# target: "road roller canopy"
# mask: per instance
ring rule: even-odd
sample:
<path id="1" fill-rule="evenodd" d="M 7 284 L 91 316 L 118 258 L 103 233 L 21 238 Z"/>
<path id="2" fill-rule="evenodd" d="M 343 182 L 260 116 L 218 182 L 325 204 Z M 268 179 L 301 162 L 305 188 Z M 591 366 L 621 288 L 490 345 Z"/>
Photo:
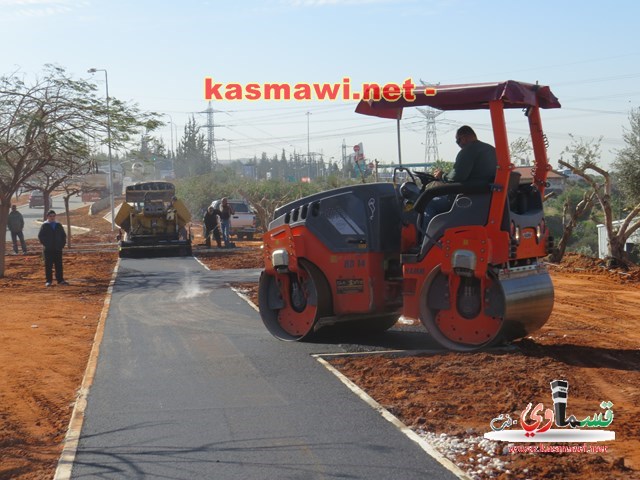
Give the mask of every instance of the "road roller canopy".
<path id="1" fill-rule="evenodd" d="M 505 108 L 525 108 L 529 107 L 552 108 L 560 108 L 560 103 L 548 86 L 508 80 L 502 82 L 467 84 L 441 85 L 431 87 L 429 92 L 426 87 L 420 87 L 413 89 L 414 99 L 408 99 L 403 96 L 396 100 L 377 99 L 360 101 L 356 108 L 357 113 L 385 118 L 398 119 L 402 118 L 402 110 L 407 107 L 429 106 L 441 110 L 465 110 L 488 109 L 491 101 L 500 100 Z"/>

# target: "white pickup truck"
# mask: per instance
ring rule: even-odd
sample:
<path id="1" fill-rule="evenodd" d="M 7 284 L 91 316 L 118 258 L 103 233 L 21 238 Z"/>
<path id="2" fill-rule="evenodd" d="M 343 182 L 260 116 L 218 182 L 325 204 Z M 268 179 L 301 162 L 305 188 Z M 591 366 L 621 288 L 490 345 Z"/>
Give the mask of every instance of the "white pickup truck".
<path id="1" fill-rule="evenodd" d="M 256 230 L 256 213 L 248 202 L 242 199 L 229 199 L 228 203 L 233 209 L 235 213 L 231 217 L 231 235 L 236 235 L 238 239 L 247 238 L 245 239 L 252 240 Z M 221 200 L 214 200 L 211 205 L 216 209 L 220 209 L 221 204 Z"/>

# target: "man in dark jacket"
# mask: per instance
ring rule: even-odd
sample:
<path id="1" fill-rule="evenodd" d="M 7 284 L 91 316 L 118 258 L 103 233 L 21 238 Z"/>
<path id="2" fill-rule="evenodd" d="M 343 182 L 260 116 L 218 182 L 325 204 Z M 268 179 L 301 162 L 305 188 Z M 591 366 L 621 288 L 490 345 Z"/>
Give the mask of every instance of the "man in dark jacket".
<path id="1" fill-rule="evenodd" d="M 204 216 L 203 221 L 205 228 L 205 236 L 206 246 L 210 248 L 211 246 L 211 235 L 213 232 L 218 248 L 222 247 L 221 246 L 221 237 L 218 217 L 221 213 L 219 209 L 214 209 L 213 206 L 209 206 Z"/>
<path id="2" fill-rule="evenodd" d="M 18 245 L 17 241 L 19 238 L 21 245 L 23 254 L 27 255 L 27 248 L 23 233 L 24 221 L 22 214 L 17 209 L 16 205 L 12 205 L 8 218 L 7 227 L 10 231 L 12 240 L 14 253 L 18 255 Z"/>
<path id="3" fill-rule="evenodd" d="M 62 251 L 66 243 L 66 234 L 62 224 L 56 222 L 56 211 L 50 210 L 47 215 L 47 219 L 42 225 L 38 235 L 38 238 L 44 249 L 45 270 L 46 278 L 46 286 L 51 287 L 53 278 L 53 268 L 55 265 L 56 275 L 56 279 L 59 285 L 69 285 L 64 279 L 63 272 Z"/>
<path id="4" fill-rule="evenodd" d="M 436 179 L 445 183 L 471 183 L 484 182 L 491 183 L 496 175 L 497 161 L 495 148 L 489 144 L 479 141 L 473 129 L 466 125 L 459 128 L 456 133 L 456 143 L 461 149 L 456 158 L 453 169 L 449 174 L 444 174 L 441 170 L 437 170 L 433 173 Z M 434 198 L 428 203 L 425 212 L 424 226 L 426 227 L 433 216 L 448 211 L 451 207 L 455 196 L 448 195 Z"/>

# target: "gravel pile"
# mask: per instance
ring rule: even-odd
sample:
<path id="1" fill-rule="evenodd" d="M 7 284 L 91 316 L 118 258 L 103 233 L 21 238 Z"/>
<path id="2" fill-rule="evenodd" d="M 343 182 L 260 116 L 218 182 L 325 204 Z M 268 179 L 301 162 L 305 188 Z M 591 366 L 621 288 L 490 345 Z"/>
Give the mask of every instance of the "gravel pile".
<path id="1" fill-rule="evenodd" d="M 453 462 L 475 480 L 481 480 L 495 477 L 503 473 L 509 475 L 508 462 L 509 449 L 511 445 L 488 440 L 481 436 L 470 434 L 463 438 L 454 435 L 440 434 L 418 430 L 417 433 L 444 456 Z"/>

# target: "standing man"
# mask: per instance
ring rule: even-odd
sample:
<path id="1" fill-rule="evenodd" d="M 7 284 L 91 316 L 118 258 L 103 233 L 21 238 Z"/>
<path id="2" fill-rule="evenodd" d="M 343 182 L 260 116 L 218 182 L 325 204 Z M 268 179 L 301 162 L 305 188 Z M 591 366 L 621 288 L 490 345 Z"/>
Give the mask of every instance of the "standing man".
<path id="1" fill-rule="evenodd" d="M 56 222 L 56 214 L 54 210 L 49 210 L 46 221 L 42 225 L 38 235 L 38 239 L 43 246 L 44 250 L 46 285 L 48 287 L 52 286 L 53 275 L 53 268 L 55 265 L 56 279 L 59 285 L 69 285 L 64 279 L 63 272 L 62 251 L 66 243 L 66 234 L 62 224 Z"/>
<path id="2" fill-rule="evenodd" d="M 220 216 L 222 235 L 224 241 L 225 247 L 229 247 L 230 245 L 229 241 L 230 237 L 231 215 L 235 214 L 233 207 L 228 203 L 228 199 L 226 197 L 222 199 L 221 204 L 220 210 L 221 212 Z"/>
<path id="3" fill-rule="evenodd" d="M 17 240 L 20 239 L 21 246 L 23 254 L 27 255 L 27 248 L 23 233 L 24 221 L 22 214 L 17 209 L 15 204 L 11 206 L 11 211 L 8 217 L 7 227 L 11 233 L 11 235 L 13 246 L 14 254 L 18 255 L 18 245 Z"/>
<path id="4" fill-rule="evenodd" d="M 203 222 L 205 227 L 205 237 L 206 245 L 209 249 L 211 246 L 211 235 L 213 232 L 218 248 L 222 247 L 221 246 L 221 241 L 220 230 L 217 216 L 221 214 L 220 210 L 216 209 L 215 210 L 213 206 L 209 206 L 203 218 Z"/>

